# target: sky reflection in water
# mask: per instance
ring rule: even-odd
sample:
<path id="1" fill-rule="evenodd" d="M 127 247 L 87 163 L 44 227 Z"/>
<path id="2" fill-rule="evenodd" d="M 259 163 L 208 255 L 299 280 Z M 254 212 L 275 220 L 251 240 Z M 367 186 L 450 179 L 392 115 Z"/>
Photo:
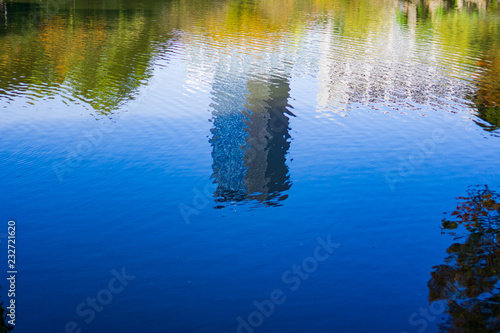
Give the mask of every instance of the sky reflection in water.
<path id="1" fill-rule="evenodd" d="M 254 331 L 281 332 L 447 331 L 498 332 L 498 203 L 500 100 L 500 9 L 497 1 L 328 1 L 324 0 L 224 1 L 74 1 L 2 1 L 0 5 L 0 146 L 1 220 L 16 219 L 20 228 L 20 259 L 26 273 L 19 281 L 19 332 L 59 331 L 72 319 L 86 332 L 123 331 L 177 331 L 194 332 L 237 331 L 239 317 L 254 312 L 253 300 L 267 299 L 271 290 L 282 287 L 288 299 Z M 74 311 L 80 302 L 101 289 L 111 270 L 124 266 L 138 278 L 89 324 Z M 317 238 L 329 235 L 342 246 L 292 293 L 280 277 L 291 265 L 311 256 Z M 429 319 L 418 313 L 440 300 L 446 302 L 446 309 Z M 440 223 L 445 230 L 464 224 L 463 238 L 454 240 L 439 233 Z M 465 192 L 458 205 L 462 220 L 441 222 L 443 212 L 452 210 Z M 59 300 L 54 310 L 39 306 Z"/>

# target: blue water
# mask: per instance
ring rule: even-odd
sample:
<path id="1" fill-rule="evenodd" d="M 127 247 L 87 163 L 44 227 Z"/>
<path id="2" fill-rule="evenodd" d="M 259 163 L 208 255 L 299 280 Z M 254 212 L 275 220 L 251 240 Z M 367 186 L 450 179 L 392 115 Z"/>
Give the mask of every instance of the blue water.
<path id="1" fill-rule="evenodd" d="M 441 234 L 442 213 L 455 209 L 457 197 L 465 194 L 469 186 L 486 184 L 493 188 L 500 184 L 497 131 L 485 131 L 469 96 L 481 88 L 473 74 L 481 72 L 468 57 L 480 57 L 480 52 L 470 56 L 427 40 L 428 26 L 417 25 L 417 34 L 405 26 L 385 29 L 398 12 L 391 9 L 374 25 L 382 29 L 370 34 L 357 26 L 360 35 L 342 36 L 335 28 L 337 11 L 322 13 L 329 26 L 316 19 L 316 9 L 296 9 L 306 24 L 296 33 L 262 28 L 262 36 L 243 28 L 214 37 L 209 27 L 230 19 L 215 11 L 213 22 L 200 24 L 184 3 L 152 3 L 164 12 L 128 15 L 124 8 L 115 15 L 92 12 L 74 16 L 85 24 L 107 22 L 108 29 L 118 29 L 104 47 L 128 50 L 128 39 L 141 40 L 141 35 L 119 34 L 122 15 L 132 33 L 155 20 L 167 20 L 159 31 L 150 28 L 146 44 L 151 55 L 140 61 L 148 74 L 136 80 L 116 69 L 120 62 L 99 66 L 111 82 L 121 82 L 122 94 L 103 79 L 89 88 L 95 73 L 70 61 L 68 74 L 47 84 L 36 83 L 34 68 L 24 84 L 3 78 L 0 94 L 0 217 L 6 233 L 8 220 L 16 220 L 16 332 L 133 332 L 435 332 L 446 314 L 439 312 L 426 319 L 419 311 L 430 307 L 428 284 L 432 267 L 442 263 L 454 238 Z M 63 9 L 37 28 L 39 34 L 71 18 Z M 265 316 L 253 302 L 269 306 L 273 291 L 281 295 Z M 319 240 L 335 242 L 335 247 L 318 250 Z M 492 29 L 498 29 L 498 17 L 488 11 Z M 14 32 L 5 31 L 0 38 L 11 43 Z M 115 277 L 124 271 L 128 277 L 123 284 Z M 165 42 L 163 28 L 169 30 L 173 39 Z M 6 283 L 2 283 L 2 300 L 7 300 Z M 52 69 L 50 61 L 41 59 L 42 65 Z M 25 41 L 35 49 L 40 41 Z M 245 25 L 244 11 L 236 16 Z M 319 250 L 324 260 L 312 259 Z M 53 55 L 46 48 L 37 54 Z M 98 47 L 103 59 L 110 55 Z M 298 274 L 292 266 L 305 266 Z M 95 309 L 89 303 L 97 296 Z"/>

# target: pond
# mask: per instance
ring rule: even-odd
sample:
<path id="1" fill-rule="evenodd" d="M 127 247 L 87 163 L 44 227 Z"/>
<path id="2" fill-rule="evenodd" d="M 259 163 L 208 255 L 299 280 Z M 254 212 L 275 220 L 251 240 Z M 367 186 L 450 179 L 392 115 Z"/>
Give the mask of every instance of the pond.
<path id="1" fill-rule="evenodd" d="M 0 329 L 20 332 L 400 332 L 500 332 L 500 157 L 500 3 L 496 0 L 219 0 L 0 0 L 0 241 L 4 250 L 0 296 L 5 320 Z"/>

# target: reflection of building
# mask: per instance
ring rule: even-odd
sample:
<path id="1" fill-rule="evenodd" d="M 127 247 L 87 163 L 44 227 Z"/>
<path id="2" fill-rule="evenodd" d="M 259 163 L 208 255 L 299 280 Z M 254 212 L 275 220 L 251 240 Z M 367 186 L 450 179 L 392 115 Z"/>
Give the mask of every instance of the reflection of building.
<path id="1" fill-rule="evenodd" d="M 353 104 L 372 105 L 381 104 L 394 108 L 403 108 L 409 110 L 415 110 L 427 105 L 431 107 L 452 110 L 457 98 L 463 100 L 472 90 L 470 82 L 463 80 L 463 68 L 457 68 L 454 58 L 428 41 L 419 41 L 413 29 L 403 29 L 393 21 L 388 22 L 384 31 L 367 32 L 362 39 L 353 40 L 335 32 L 335 24 L 331 20 L 322 34 L 319 49 L 321 54 L 319 66 L 319 91 L 318 96 L 319 112 L 328 118 L 335 113 L 346 116 L 349 109 Z"/>
<path id="2" fill-rule="evenodd" d="M 249 200 L 261 202 L 267 205 L 274 205 L 287 198 L 286 191 L 291 187 L 286 162 L 286 155 L 290 145 L 289 124 L 288 116 L 293 114 L 289 111 L 290 82 L 291 72 L 298 59 L 297 54 L 299 50 L 289 39 L 294 36 L 282 33 L 271 36 L 266 32 L 261 34 L 236 33 L 222 38 L 214 30 L 214 34 L 206 36 L 203 43 L 189 34 L 184 37 L 186 41 L 184 53 L 187 60 L 187 84 L 190 90 L 203 90 L 207 84 L 211 87 L 212 100 L 211 109 L 213 126 L 211 130 L 212 136 L 210 143 L 212 147 L 213 169 L 212 179 L 217 186 L 214 194 L 215 200 L 221 204 Z"/>
<path id="3" fill-rule="evenodd" d="M 247 169 L 245 179 L 245 185 L 250 198 L 270 203 L 275 199 L 279 201 L 287 197 L 282 193 L 291 187 L 285 157 L 290 145 L 289 125 L 287 114 L 292 115 L 287 109 L 290 89 L 288 80 L 284 78 L 275 78 L 270 80 L 268 86 L 264 86 L 260 83 L 248 82 L 249 93 L 248 100 L 250 113 L 246 122 L 248 135 L 247 140 L 247 148 L 245 152 L 245 165 Z M 263 96 L 253 91 L 266 92 Z"/>
<path id="4" fill-rule="evenodd" d="M 218 185 L 215 196 L 229 200 L 242 200 L 245 196 L 246 192 L 244 184 L 245 169 L 244 162 L 244 150 L 246 135 L 244 124 L 244 115 L 243 113 L 246 88 L 244 81 L 236 82 L 225 81 L 222 74 L 215 77 L 216 81 L 213 86 L 214 91 L 213 104 L 211 105 L 213 109 L 213 122 L 212 137 L 210 141 L 213 149 L 212 153 L 213 161 L 213 177 Z"/>
<path id="5" fill-rule="evenodd" d="M 286 198 L 285 192 L 291 187 L 289 179 L 285 156 L 289 147 L 288 118 L 286 114 L 292 114 L 287 110 L 290 87 L 287 78 L 274 78 L 265 80 L 252 76 L 244 78 L 222 73 L 215 76 L 214 91 L 212 140 L 213 178 L 217 185 L 215 196 L 219 202 L 250 200 L 256 200 L 271 205 Z"/>

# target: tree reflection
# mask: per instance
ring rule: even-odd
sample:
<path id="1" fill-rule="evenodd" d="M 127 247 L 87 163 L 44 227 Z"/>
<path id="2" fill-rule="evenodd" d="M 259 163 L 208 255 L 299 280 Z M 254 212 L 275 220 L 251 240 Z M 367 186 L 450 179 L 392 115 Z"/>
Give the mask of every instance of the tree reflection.
<path id="1" fill-rule="evenodd" d="M 498 17 L 499 9 L 498 2 L 494 0 L 404 0 L 396 13 L 399 24 L 413 28 L 431 26 L 433 30 L 440 33 L 434 37 L 439 40 L 446 57 L 457 53 L 464 57 L 456 63 L 476 68 L 471 78 L 473 82 L 473 91 L 466 94 L 467 98 L 473 102 L 475 114 L 479 117 L 475 122 L 485 130 L 491 132 L 496 131 L 500 126 L 500 30 L 491 28 L 489 17 Z M 476 53 L 470 51 L 478 48 L 482 51 Z"/>
<path id="2" fill-rule="evenodd" d="M 80 101 L 98 113 L 111 113 L 136 95 L 140 86 L 146 84 L 152 73 L 152 66 L 158 58 L 165 59 L 178 48 L 171 46 L 174 42 L 186 50 L 196 48 L 200 38 L 206 38 L 207 45 L 223 48 L 230 44 L 239 46 L 243 52 L 267 49 L 273 53 L 283 40 L 292 54 L 312 23 L 322 28 L 317 45 L 308 45 L 312 50 L 300 54 L 301 62 L 309 64 L 311 73 L 317 70 L 321 81 L 318 95 L 319 111 L 329 118 L 332 114 L 346 115 L 350 104 L 385 104 L 395 108 L 420 109 L 422 105 L 438 106 L 451 111 L 454 105 L 444 105 L 449 97 L 462 99 L 467 93 L 476 104 L 480 117 L 496 128 L 498 124 L 498 88 L 488 86 L 487 82 L 498 82 L 498 45 L 500 29 L 494 28 L 499 9 L 497 0 L 420 0 L 402 1 L 280 0 L 226 1 L 204 0 L 146 0 L 135 3 L 119 0 L 86 1 L 80 0 L 58 2 L 59 7 L 53 8 L 43 1 L 27 0 L 19 1 L 10 0 L 0 2 L 0 97 L 13 98 L 23 94 L 29 99 L 59 96 L 72 103 Z M 461 78 L 465 68 L 481 67 L 474 81 L 479 85 L 477 95 L 469 89 L 470 82 Z M 438 64 L 421 61 L 409 62 L 410 58 L 418 59 L 422 55 L 429 59 L 439 59 Z M 404 38 L 388 38 L 387 31 Z M 205 64 L 213 61 L 213 57 L 206 57 Z M 394 17 L 399 25 L 392 24 Z"/>
<path id="3" fill-rule="evenodd" d="M 0 333 L 4 333 L 12 331 L 14 327 L 7 323 L 7 322 L 8 316 L 7 318 L 8 310 L 7 312 L 4 306 L 2 301 L 1 303 L 0 301 Z M 1 5 L 1 1 L 0 3 Z M 1 286 L 0 288 L 1 290 Z"/>
<path id="4" fill-rule="evenodd" d="M 399 18 L 401 23 L 411 24 L 418 21 L 422 22 L 428 19 L 441 18 L 446 14 L 463 10 L 470 13 L 481 12 L 489 10 L 493 11 L 497 9 L 496 6 L 495 0 L 404 0 L 400 2 L 403 16 Z"/>
<path id="5" fill-rule="evenodd" d="M 486 122 L 475 122 L 486 130 L 491 132 L 500 128 L 500 49 L 489 53 L 484 59 L 478 62 L 478 66 L 481 74 L 477 76 L 478 86 L 476 94 L 471 98 L 477 107 L 478 113 L 478 117 Z"/>
<path id="6" fill-rule="evenodd" d="M 487 186 L 469 190 L 468 197 L 461 197 L 456 210 L 452 213 L 450 218 L 442 219 L 442 229 L 459 237 L 455 239 L 465 239 L 465 241 L 452 244 L 447 251 L 446 264 L 434 267 L 431 279 L 428 284 L 430 301 L 444 300 L 448 303 L 450 319 L 439 327 L 442 331 L 451 332 L 500 332 L 500 195 L 491 190 Z M 463 230 L 463 235 L 458 234 Z"/>
<path id="7" fill-rule="evenodd" d="M 80 0 L 69 2 L 63 2 L 55 9 L 43 3 L 27 2 L 6 2 L 4 21 L 0 26 L 0 97 L 6 96 L 10 99 L 20 95 L 26 95 L 29 100 L 48 96 L 53 97 L 59 95 L 65 100 L 89 105 L 96 113 L 110 114 L 123 103 L 133 98 L 140 86 L 145 84 L 151 75 L 151 66 L 157 54 L 167 51 L 172 37 L 172 30 L 163 31 L 155 21 L 152 14 L 143 9 L 127 8 L 126 3 L 108 1 L 88 3 Z"/>

